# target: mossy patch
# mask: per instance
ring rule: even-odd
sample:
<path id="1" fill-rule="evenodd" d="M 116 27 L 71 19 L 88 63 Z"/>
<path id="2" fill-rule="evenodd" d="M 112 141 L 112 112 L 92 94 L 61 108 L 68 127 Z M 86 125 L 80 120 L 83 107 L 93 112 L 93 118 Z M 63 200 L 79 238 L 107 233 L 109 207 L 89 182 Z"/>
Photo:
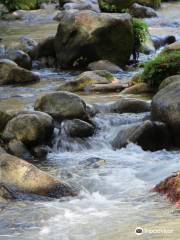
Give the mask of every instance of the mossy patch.
<path id="1" fill-rule="evenodd" d="M 156 57 L 145 64 L 144 69 L 142 76 L 143 81 L 147 83 L 150 87 L 156 90 L 164 79 L 170 76 L 180 74 L 180 50 L 176 50 L 168 53 L 164 53 L 160 54 Z"/>

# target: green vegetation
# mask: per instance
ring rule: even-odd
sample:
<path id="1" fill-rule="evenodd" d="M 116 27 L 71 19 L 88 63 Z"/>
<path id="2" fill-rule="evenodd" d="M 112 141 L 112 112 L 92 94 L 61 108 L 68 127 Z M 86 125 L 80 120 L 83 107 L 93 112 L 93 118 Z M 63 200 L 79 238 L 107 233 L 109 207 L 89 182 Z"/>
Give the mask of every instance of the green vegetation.
<path id="1" fill-rule="evenodd" d="M 138 56 L 140 51 L 143 44 L 144 43 L 145 43 L 149 35 L 148 29 L 148 25 L 142 20 L 135 18 L 133 18 L 133 25 L 134 37 L 134 41 L 133 58 L 134 60 L 138 60 Z"/>
<path id="2" fill-rule="evenodd" d="M 38 8 L 39 4 L 41 4 L 43 2 L 47 2 L 50 0 L 0 0 L 0 4 L 1 3 L 5 4 L 10 11 L 12 11 L 22 9 L 27 10 L 34 9 Z"/>
<path id="3" fill-rule="evenodd" d="M 159 86 L 162 81 L 166 78 L 173 75 L 180 74 L 180 50 L 175 50 L 173 51 L 168 53 L 164 53 L 160 54 L 155 58 L 151 60 L 145 64 L 144 71 L 142 77 L 143 81 L 147 83 L 150 87 L 156 90 Z"/>
<path id="4" fill-rule="evenodd" d="M 106 12 L 124 12 L 126 8 L 127 9 L 133 4 L 134 0 L 120 0 L 122 1 L 116 0 L 98 0 L 101 11 Z"/>

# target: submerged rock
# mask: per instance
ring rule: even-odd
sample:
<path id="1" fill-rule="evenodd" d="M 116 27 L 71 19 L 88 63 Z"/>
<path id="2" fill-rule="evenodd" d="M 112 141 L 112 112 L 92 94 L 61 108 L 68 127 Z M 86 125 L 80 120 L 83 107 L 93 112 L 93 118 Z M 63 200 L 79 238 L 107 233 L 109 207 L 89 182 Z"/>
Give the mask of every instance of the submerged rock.
<path id="1" fill-rule="evenodd" d="M 174 173 L 174 174 L 169 177 L 168 177 L 153 188 L 153 191 L 156 192 L 163 194 L 173 203 L 175 203 L 177 207 L 180 207 L 180 171 L 178 171 Z"/>
<path id="2" fill-rule="evenodd" d="M 105 160 L 101 158 L 95 157 L 91 157 L 83 161 L 79 162 L 80 165 L 86 168 L 90 168 L 88 167 L 94 168 L 98 168 L 105 165 L 106 164 L 106 160 Z"/>
<path id="3" fill-rule="evenodd" d="M 64 68 L 68 68 L 74 66 L 83 66 L 87 65 L 91 62 L 104 59 L 112 62 L 118 65 L 125 65 L 128 61 L 132 52 L 133 44 L 133 38 L 132 19 L 129 14 L 119 14 L 97 13 L 93 11 L 83 10 L 85 11 L 65 11 L 61 13 L 60 22 L 57 33 L 55 39 L 55 49 L 57 60 L 58 65 Z"/>
<path id="4" fill-rule="evenodd" d="M 14 139 L 18 140 L 28 145 L 35 145 L 49 141 L 50 138 L 53 132 L 53 119 L 48 114 L 40 112 L 32 112 L 25 114 L 20 114 L 9 121 L 4 130 L 3 134 L 3 138 L 7 141 Z"/>
<path id="5" fill-rule="evenodd" d="M 69 119 L 78 118 L 84 120 L 88 120 L 89 118 L 86 111 L 86 105 L 85 103 L 79 96 L 69 92 L 58 91 L 60 92 L 55 92 L 46 94 L 42 96 L 38 99 L 36 100 L 34 108 L 39 111 L 45 112 L 50 115 L 54 118 L 61 121 L 65 119 Z"/>
<path id="6" fill-rule="evenodd" d="M 120 148 L 124 147 L 130 143 L 134 143 L 137 144 L 143 148 L 143 150 L 157 151 L 158 150 L 171 147 L 172 145 L 171 137 L 167 127 L 164 123 L 157 122 L 153 122 L 148 120 L 147 121 L 133 124 L 129 125 L 126 125 L 122 126 L 119 132 L 112 142 L 112 146 L 116 149 L 120 149 Z"/>
<path id="7" fill-rule="evenodd" d="M 77 119 L 73 119 L 75 120 L 68 120 L 63 123 L 63 126 L 66 132 L 70 137 L 74 137 L 83 138 L 89 137 L 93 135 L 95 130 L 94 128 L 95 127 L 90 124 L 84 121 Z"/>
<path id="8" fill-rule="evenodd" d="M 67 184 L 51 176 L 29 163 L 23 160 L 8 154 L 2 154 L 1 153 L 0 158 L 1 181 L 1 182 L 9 187 L 15 191 L 24 193 L 35 194 L 50 197 L 57 198 L 69 196 L 75 196 L 76 194 L 71 187 Z"/>
<path id="9" fill-rule="evenodd" d="M 14 62 L 10 60 L 6 59 L 2 59 L 1 61 L 0 59 L 0 85 L 13 84 L 19 84 L 30 83 L 35 82 L 40 80 L 39 76 L 30 71 L 17 66 L 18 65 Z"/>

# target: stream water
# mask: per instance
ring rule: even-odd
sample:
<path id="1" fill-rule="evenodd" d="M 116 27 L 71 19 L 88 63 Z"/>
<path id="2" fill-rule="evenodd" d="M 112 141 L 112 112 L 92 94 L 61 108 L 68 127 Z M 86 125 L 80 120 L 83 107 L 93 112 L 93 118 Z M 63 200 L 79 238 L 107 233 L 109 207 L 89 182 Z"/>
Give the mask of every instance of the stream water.
<path id="1" fill-rule="evenodd" d="M 99 129 L 93 137 L 86 139 L 69 139 L 64 132 L 55 131 L 54 146 L 46 161 L 37 165 L 42 169 L 57 177 L 70 183 L 79 190 L 79 195 L 74 198 L 67 198 L 59 200 L 45 201 L 18 201 L 13 203 L 0 205 L 0 240 L 83 240 L 115 240 L 154 239 L 179 240 L 180 236 L 179 220 L 180 212 L 163 197 L 150 191 L 153 186 L 179 168 L 180 162 L 179 151 L 168 151 L 164 150 L 155 152 L 145 151 L 135 144 L 130 144 L 125 148 L 114 151 L 111 145 L 112 140 L 120 128 L 132 123 L 140 121 L 149 117 L 148 113 L 138 114 L 118 114 L 100 113 L 93 118 Z M 67 81 L 79 73 L 71 72 L 57 72 L 44 69 L 38 72 L 43 77 L 40 83 L 26 86 L 6 87 L 0 87 L 0 108 L 11 109 L 31 109 L 35 98 L 43 92 L 53 91 L 62 81 Z M 176 38 L 180 38 L 180 14 L 180 3 L 167 3 L 159 12 L 159 18 L 149 21 L 151 34 L 159 35 L 176 34 Z M 32 36 L 37 39 L 44 38 L 44 29 L 48 35 L 55 34 L 57 23 L 53 23 L 39 26 L 10 26 L 2 32 L 2 37 L 15 44 L 19 37 L 26 34 Z M 89 103 L 98 103 L 114 101 L 120 97 L 120 93 L 106 94 L 86 94 L 81 96 Z M 85 160 L 92 157 L 104 160 L 98 169 L 92 165 L 85 164 Z M 117 74 L 118 79 L 125 81 L 136 72 L 126 72 Z M 145 233 L 141 236 L 137 236 L 134 230 L 138 227 L 142 227 Z"/>

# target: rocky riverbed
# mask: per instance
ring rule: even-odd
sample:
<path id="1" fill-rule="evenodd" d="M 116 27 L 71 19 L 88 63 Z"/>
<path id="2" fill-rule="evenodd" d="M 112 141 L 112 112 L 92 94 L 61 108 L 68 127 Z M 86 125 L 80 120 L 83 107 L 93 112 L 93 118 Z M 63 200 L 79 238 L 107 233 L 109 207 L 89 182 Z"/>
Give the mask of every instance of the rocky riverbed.
<path id="1" fill-rule="evenodd" d="M 11 62 L 0 62 L 0 68 L 6 70 L 0 72 L 0 84 L 2 80 L 9 85 L 0 85 L 0 127 L 1 133 L 0 162 L 1 166 L 0 205 L 0 240 L 23 239 L 68 240 L 95 239 L 102 240 L 111 239 L 115 240 L 140 238 L 135 234 L 135 230 L 138 226 L 144 230 L 143 239 L 178 239 L 180 234 L 178 218 L 179 210 L 172 202 L 179 205 L 178 188 L 171 192 L 174 179 L 179 181 L 179 162 L 179 98 L 179 77 L 167 79 L 160 85 L 160 91 L 156 94 L 143 86 L 140 91 L 136 89 L 128 91 L 132 78 L 143 71 L 142 64 L 163 50 L 165 37 L 172 34 L 178 41 L 180 37 L 179 27 L 180 21 L 178 11 L 180 3 L 163 3 L 161 8 L 157 12 L 158 17 L 144 20 L 149 24 L 149 33 L 155 36 L 155 43 L 159 43 L 157 51 L 153 50 L 149 55 L 141 54 L 139 60 L 142 65 L 117 66 L 108 62 L 97 62 L 88 67 L 74 70 L 69 66 L 79 51 L 69 51 L 61 40 L 61 31 L 56 39 L 57 51 L 63 52 L 58 46 L 64 46 L 65 53 L 59 55 L 58 66 L 54 67 L 52 56 L 39 57 L 33 61 L 32 70 L 26 70 Z M 0 25 L 1 49 L 8 48 L 17 48 L 28 40 L 40 42 L 56 34 L 58 25 L 53 19 L 58 10 L 51 7 L 44 10 L 21 13 L 23 16 L 21 20 L 12 21 L 2 20 Z M 117 17 L 111 21 L 124 21 L 128 24 L 128 18 L 125 14 L 121 19 Z M 105 24 L 97 18 L 95 25 L 91 24 L 91 31 L 98 24 Z M 78 17 L 80 26 L 83 24 L 83 15 Z M 103 53 L 110 59 L 114 58 L 113 54 Z M 72 53 L 66 61 L 62 59 L 68 53 Z M 99 52 L 93 49 L 94 54 L 104 58 Z M 162 193 L 168 196 L 169 200 L 156 192 Z M 173 51 L 171 46 L 164 51 Z M 41 48 L 35 48 L 36 52 L 40 53 Z M 78 42 L 78 36 L 74 35 L 74 39 Z M 7 56 L 15 57 L 12 52 Z M 62 24 L 62 28 L 66 23 L 66 18 Z M 83 57 L 95 57 L 89 54 Z M 63 62 L 65 69 L 60 68 Z M 97 9 L 97 4 L 91 5 Z M 68 39 L 63 39 L 66 44 Z M 71 15 L 67 20 L 71 21 Z M 120 62 L 125 60 L 118 58 Z M 97 66 L 102 70 L 96 70 Z M 173 98 L 173 110 L 171 106 Z"/>

